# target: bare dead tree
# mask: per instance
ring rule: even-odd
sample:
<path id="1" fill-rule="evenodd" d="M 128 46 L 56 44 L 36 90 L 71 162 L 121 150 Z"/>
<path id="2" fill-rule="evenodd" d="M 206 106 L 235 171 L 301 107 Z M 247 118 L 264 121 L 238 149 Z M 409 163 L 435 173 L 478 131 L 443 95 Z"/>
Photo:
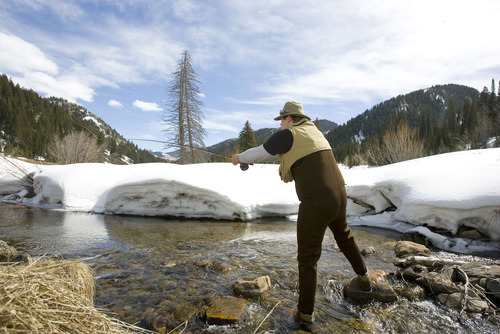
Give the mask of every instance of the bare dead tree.
<path id="1" fill-rule="evenodd" d="M 203 141 L 203 137 L 207 134 L 202 126 L 203 114 L 201 110 L 202 103 L 198 86 L 199 82 L 198 77 L 192 66 L 191 59 L 189 52 L 187 50 L 182 53 L 182 58 L 178 61 L 176 70 L 172 75 L 172 79 L 169 89 L 169 101 L 163 114 L 162 119 L 168 126 L 166 130 L 168 138 L 167 147 L 179 147 L 181 164 L 205 161 L 206 157 L 201 150 L 205 147 Z"/>

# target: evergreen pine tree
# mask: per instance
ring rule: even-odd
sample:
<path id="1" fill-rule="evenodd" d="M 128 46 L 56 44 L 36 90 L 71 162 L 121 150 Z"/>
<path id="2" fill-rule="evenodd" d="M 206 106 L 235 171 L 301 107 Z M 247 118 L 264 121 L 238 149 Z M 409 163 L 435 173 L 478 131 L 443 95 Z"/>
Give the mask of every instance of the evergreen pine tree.
<path id="1" fill-rule="evenodd" d="M 256 146 L 256 142 L 254 132 L 248 120 L 247 120 L 242 130 L 239 135 L 239 148 L 240 152 L 246 151 L 247 150 Z"/>
<path id="2" fill-rule="evenodd" d="M 446 117 L 444 126 L 446 130 L 444 133 L 445 137 L 444 143 L 449 149 L 454 145 L 455 141 L 458 136 L 458 130 L 457 113 L 454 105 L 454 101 L 451 97 L 448 101 L 446 109 Z"/>
<path id="3" fill-rule="evenodd" d="M 314 123 L 320 132 L 321 131 L 322 131 L 319 119 L 317 117 L 314 122 Z"/>

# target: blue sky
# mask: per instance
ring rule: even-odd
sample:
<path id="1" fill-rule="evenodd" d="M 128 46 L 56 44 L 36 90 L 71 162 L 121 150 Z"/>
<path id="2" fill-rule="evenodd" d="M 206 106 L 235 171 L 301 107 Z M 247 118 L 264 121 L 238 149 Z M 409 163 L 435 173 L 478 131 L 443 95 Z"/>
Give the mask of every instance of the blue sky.
<path id="1" fill-rule="evenodd" d="M 301 101 L 307 114 L 313 118 L 327 119 L 341 124 L 388 98 L 435 85 L 453 83 L 467 85 L 481 90 L 500 78 L 500 46 L 498 42 L 500 2 L 496 0 L 461 1 L 433 0 L 323 0 L 311 1 L 275 0 L 259 1 L 230 0 L 224 1 L 162 0 L 0 0 L 0 73 L 7 74 L 15 82 L 44 96 L 62 97 L 82 105 L 101 118 L 126 138 L 166 140 L 161 118 L 168 95 L 168 85 L 182 52 L 188 50 L 200 81 L 199 89 L 202 94 L 206 146 L 237 136 L 248 119 L 253 129 L 280 126 L 273 119 L 287 100 Z M 172 151 L 158 143 L 135 141 L 140 148 Z"/>

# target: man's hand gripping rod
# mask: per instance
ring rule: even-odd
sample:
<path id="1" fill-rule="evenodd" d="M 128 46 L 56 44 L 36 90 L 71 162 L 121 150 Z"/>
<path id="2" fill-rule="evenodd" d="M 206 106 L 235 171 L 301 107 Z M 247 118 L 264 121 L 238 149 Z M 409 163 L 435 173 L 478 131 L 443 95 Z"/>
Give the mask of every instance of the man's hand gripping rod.
<path id="1" fill-rule="evenodd" d="M 251 163 L 240 163 L 240 168 L 243 172 L 244 171 L 248 170 L 249 166 L 250 165 L 254 165 Z"/>

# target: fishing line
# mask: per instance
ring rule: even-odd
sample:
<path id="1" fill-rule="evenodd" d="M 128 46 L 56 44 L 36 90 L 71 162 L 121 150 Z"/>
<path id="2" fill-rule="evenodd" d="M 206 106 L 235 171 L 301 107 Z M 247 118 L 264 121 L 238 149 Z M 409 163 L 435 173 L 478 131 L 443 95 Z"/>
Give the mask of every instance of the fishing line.
<path id="1" fill-rule="evenodd" d="M 197 147 L 191 147 L 183 145 L 178 145 L 178 146 L 191 149 L 194 149 L 216 156 L 230 160 L 232 160 L 232 158 L 227 156 L 208 151 Z M 169 142 L 165 141 L 147 139 L 143 139 L 125 138 L 128 140 L 146 141 L 153 142 L 163 143 L 165 144 Z M 250 164 L 246 163 L 240 163 L 240 168 L 243 172 L 244 171 L 248 170 Z"/>

